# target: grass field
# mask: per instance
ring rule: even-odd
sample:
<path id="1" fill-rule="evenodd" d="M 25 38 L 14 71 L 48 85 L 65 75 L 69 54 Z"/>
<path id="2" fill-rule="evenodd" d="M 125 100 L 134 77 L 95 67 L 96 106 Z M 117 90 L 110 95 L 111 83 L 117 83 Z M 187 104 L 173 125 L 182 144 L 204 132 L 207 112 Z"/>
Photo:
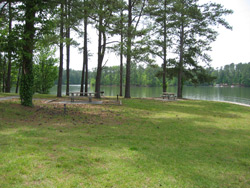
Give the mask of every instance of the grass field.
<path id="1" fill-rule="evenodd" d="M 250 187 L 250 108 L 226 103 L 199 101 L 186 101 L 164 102 L 152 100 L 138 99 L 122 100 L 122 105 L 90 105 L 86 104 L 74 105 L 67 105 L 67 114 L 64 115 L 63 104 L 46 103 L 42 100 L 35 100 L 33 109 L 21 106 L 19 100 L 0 101 L 0 187 L 91 187 L 95 188 L 102 187 L 128 188 L 181 187 Z"/>

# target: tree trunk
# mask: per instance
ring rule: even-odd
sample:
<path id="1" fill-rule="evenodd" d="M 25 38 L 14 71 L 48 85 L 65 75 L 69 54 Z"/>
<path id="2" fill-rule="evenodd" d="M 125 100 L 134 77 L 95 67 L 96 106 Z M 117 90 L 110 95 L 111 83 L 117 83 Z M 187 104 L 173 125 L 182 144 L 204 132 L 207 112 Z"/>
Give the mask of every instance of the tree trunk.
<path id="1" fill-rule="evenodd" d="M 123 80 L 123 10 L 121 10 L 121 24 L 120 22 L 121 26 L 120 31 L 121 31 L 120 36 L 121 34 L 121 40 L 120 55 L 120 96 L 123 96 L 122 92 Z"/>
<path id="2" fill-rule="evenodd" d="M 11 62 L 12 52 L 12 41 L 11 37 L 12 29 L 12 17 L 11 2 L 9 2 L 9 28 L 8 43 L 8 67 L 7 78 L 5 91 L 6 93 L 10 93 L 11 87 L 11 70 L 12 66 Z"/>
<path id="3" fill-rule="evenodd" d="M 21 65 L 19 68 L 17 80 L 16 85 L 16 93 L 18 93 L 19 87 L 20 78 L 21 72 Z"/>
<path id="4" fill-rule="evenodd" d="M 45 77 L 46 74 L 44 69 L 45 67 L 45 63 L 43 60 L 41 63 L 41 74 L 42 82 L 41 89 L 42 93 L 45 93 L 46 88 L 45 87 L 44 81 L 46 80 Z"/>
<path id="5" fill-rule="evenodd" d="M 27 0 L 25 4 L 25 16 L 24 37 L 24 41 L 22 55 L 23 60 L 22 61 L 22 73 L 20 91 L 21 104 L 25 106 L 32 106 L 33 86 L 34 82 L 33 69 L 33 60 L 32 62 L 34 45 L 35 27 L 35 21 L 36 7 L 35 9 L 36 4 L 37 3 L 32 0 Z"/>
<path id="6" fill-rule="evenodd" d="M 88 90 L 88 43 L 87 39 L 88 41 L 87 34 L 88 32 L 87 27 L 88 23 L 88 19 L 89 18 L 85 17 L 84 22 L 84 56 L 85 72 L 86 70 L 85 77 L 85 91 L 87 94 Z"/>
<path id="7" fill-rule="evenodd" d="M 66 91 L 66 95 L 69 96 L 69 87 L 70 71 L 70 67 L 69 69 L 70 63 L 70 0 L 68 0 L 68 2 L 66 4 L 66 10 L 67 18 L 66 33 L 67 42 L 66 47 L 67 64 L 67 76 Z"/>
<path id="8" fill-rule="evenodd" d="M 84 90 L 84 84 L 85 72 L 85 68 L 84 55 L 84 51 L 83 53 L 83 63 L 82 74 L 81 81 L 80 94 L 81 92 L 80 96 L 83 96 L 83 94 L 82 94 Z"/>
<path id="9" fill-rule="evenodd" d="M 184 25 L 182 22 L 181 26 L 180 37 L 180 55 L 179 60 L 178 75 L 178 85 L 177 94 L 177 98 L 182 98 L 183 81 L 183 62 L 184 46 Z"/>
<path id="10" fill-rule="evenodd" d="M 96 94 L 95 97 L 97 98 L 101 98 L 100 93 L 101 79 L 102 69 L 102 65 L 105 53 L 106 47 L 106 33 L 103 23 L 103 18 L 101 13 L 99 16 L 99 21 L 98 28 L 99 32 L 98 41 L 98 61 L 97 70 L 96 81 L 95 90 Z M 103 6 L 101 3 L 100 8 L 100 10 L 103 10 Z"/>
<path id="11" fill-rule="evenodd" d="M 100 98 L 100 88 L 101 78 L 102 68 L 98 66 L 97 70 L 96 81 L 95 89 L 96 95 L 95 96 L 96 98 Z"/>
<path id="12" fill-rule="evenodd" d="M 63 13 L 64 8 L 64 4 L 62 2 L 61 4 L 61 10 L 60 27 L 60 60 L 59 71 L 58 84 L 57 93 L 57 97 L 62 97 L 62 84 L 63 68 L 63 39 L 64 35 L 63 35 L 64 19 L 64 11 Z"/>
<path id="13" fill-rule="evenodd" d="M 132 27 L 131 29 L 132 21 L 132 0 L 129 0 L 128 11 L 128 29 L 127 38 L 128 36 L 127 43 L 127 57 L 126 72 L 126 76 L 125 93 L 125 98 L 129 98 L 131 97 L 130 94 L 130 76 L 131 60 L 131 50 L 132 34 Z"/>
<path id="14" fill-rule="evenodd" d="M 95 90 L 96 94 L 96 98 L 100 98 L 100 88 L 101 80 L 102 66 L 103 56 L 102 52 L 102 48 L 104 48 L 104 46 L 102 46 L 102 37 L 103 33 L 101 29 L 102 29 L 103 24 L 101 15 L 99 18 L 99 26 L 98 30 L 99 28 L 98 44 L 98 61 L 97 70 L 96 81 Z"/>
<path id="15" fill-rule="evenodd" d="M 164 39 L 163 54 L 164 52 L 163 68 L 163 92 L 166 92 L 167 91 L 166 78 L 166 64 L 167 58 L 166 60 L 167 56 L 167 35 L 166 20 L 166 12 L 167 4 L 167 0 L 165 0 L 164 3 L 164 14 L 163 18 L 164 26 L 164 33 L 163 35 Z"/>
<path id="16" fill-rule="evenodd" d="M 3 78 L 3 82 L 2 80 L 3 85 L 2 88 L 2 92 L 5 92 L 5 87 L 6 83 L 5 85 L 6 77 L 6 59 L 4 55 L 3 57 L 3 76 L 2 74 Z"/>

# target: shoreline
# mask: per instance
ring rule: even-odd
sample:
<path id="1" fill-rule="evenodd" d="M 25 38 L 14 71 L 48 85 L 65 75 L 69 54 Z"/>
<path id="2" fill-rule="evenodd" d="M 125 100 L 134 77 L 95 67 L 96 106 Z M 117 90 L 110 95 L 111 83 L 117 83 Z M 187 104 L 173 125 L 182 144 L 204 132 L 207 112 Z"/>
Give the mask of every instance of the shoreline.
<path id="1" fill-rule="evenodd" d="M 225 101 L 218 101 L 214 100 L 216 101 L 210 100 L 200 100 L 201 101 L 219 102 L 232 104 L 248 107 L 250 107 L 250 104 L 246 104 L 237 102 Z M 20 97 L 18 96 L 6 96 L 4 97 L 0 97 L 0 101 L 15 99 L 17 99 Z M 172 101 L 172 102 L 176 100 L 169 100 L 160 98 L 146 97 L 144 98 L 140 98 L 142 99 L 146 99 L 162 101 Z M 181 99 L 176 99 L 180 101 L 181 100 L 193 100 L 200 101 L 198 100 L 200 99 L 192 99 L 185 98 Z M 37 97 L 33 98 L 33 100 L 37 100 L 41 98 L 35 98 Z"/>

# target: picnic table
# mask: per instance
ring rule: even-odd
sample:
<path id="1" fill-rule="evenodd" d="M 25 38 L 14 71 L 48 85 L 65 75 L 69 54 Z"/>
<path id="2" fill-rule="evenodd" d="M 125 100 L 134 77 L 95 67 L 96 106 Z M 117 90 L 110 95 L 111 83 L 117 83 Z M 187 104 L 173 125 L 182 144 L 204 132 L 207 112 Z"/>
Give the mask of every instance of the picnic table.
<path id="1" fill-rule="evenodd" d="M 170 100 L 171 99 L 176 100 L 176 97 L 174 93 L 163 92 L 162 97 L 164 100 L 166 98 Z"/>
<path id="2" fill-rule="evenodd" d="M 83 97 L 88 97 L 90 103 L 91 101 L 92 103 L 92 97 L 96 95 L 98 93 L 94 92 L 69 92 L 69 95 L 71 99 L 71 102 L 74 102 L 75 99 L 81 99 Z M 102 91 L 100 93 L 103 97 L 104 93 L 103 91 Z"/>

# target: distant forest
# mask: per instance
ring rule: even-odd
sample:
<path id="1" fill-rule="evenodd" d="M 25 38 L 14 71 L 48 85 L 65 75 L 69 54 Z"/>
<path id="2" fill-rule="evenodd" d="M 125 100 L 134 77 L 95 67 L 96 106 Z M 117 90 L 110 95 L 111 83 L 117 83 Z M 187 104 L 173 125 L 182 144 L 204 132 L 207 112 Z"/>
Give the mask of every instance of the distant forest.
<path id="1" fill-rule="evenodd" d="M 209 83 L 204 83 L 201 85 L 214 85 L 218 84 L 223 85 L 236 85 L 241 86 L 250 87 L 250 63 L 242 63 L 236 64 L 232 63 L 220 68 L 214 69 L 216 68 L 210 68 L 206 69 L 210 75 L 214 77 L 214 80 Z M 161 66 L 145 66 L 133 64 L 131 67 L 131 85 L 138 86 L 154 87 L 158 87 L 162 86 L 162 77 L 158 76 L 161 71 Z M 110 67 L 104 67 L 101 81 L 101 85 L 114 85 L 119 86 L 120 80 L 120 66 L 112 66 Z M 70 84 L 81 84 L 81 75 L 82 71 L 74 70 L 70 70 Z M 94 85 L 95 83 L 96 69 L 89 72 L 89 84 Z M 177 86 L 177 77 L 172 78 L 168 78 L 167 82 L 169 86 Z M 63 78 L 63 83 L 66 84 L 66 71 L 64 71 Z M 184 85 L 193 85 L 192 81 L 187 80 Z M 124 74 L 126 70 L 124 66 Z M 125 84 L 125 76 L 123 82 Z"/>
<path id="2" fill-rule="evenodd" d="M 250 62 L 248 63 L 242 63 L 236 64 L 232 63 L 229 65 L 224 65 L 226 66 L 219 68 L 221 69 L 211 69 L 210 72 L 211 75 L 216 77 L 214 84 L 234 85 L 236 85 L 250 87 Z"/>

